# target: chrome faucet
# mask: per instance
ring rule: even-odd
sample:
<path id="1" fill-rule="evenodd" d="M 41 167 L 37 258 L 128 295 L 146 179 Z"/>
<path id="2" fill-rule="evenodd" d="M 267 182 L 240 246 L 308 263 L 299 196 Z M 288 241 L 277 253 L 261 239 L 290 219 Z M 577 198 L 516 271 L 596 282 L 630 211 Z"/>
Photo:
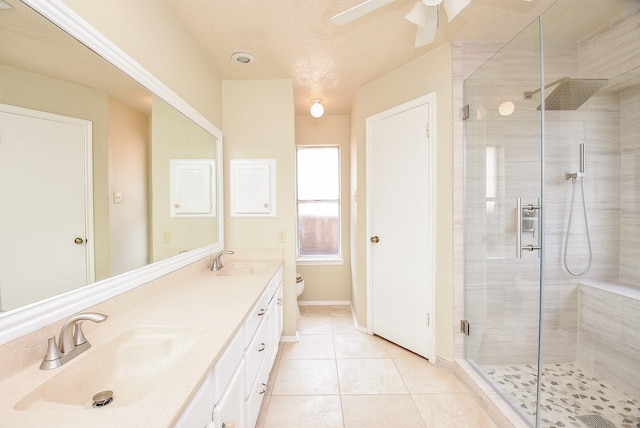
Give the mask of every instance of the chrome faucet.
<path id="1" fill-rule="evenodd" d="M 218 271 L 222 269 L 224 267 L 221 261 L 221 257 L 223 254 L 227 254 L 231 255 L 234 254 L 234 251 L 228 250 L 223 250 L 216 254 L 216 255 L 212 264 L 211 271 Z"/>
<path id="2" fill-rule="evenodd" d="M 61 366 L 82 353 L 91 347 L 82 330 L 82 323 L 87 320 L 99 323 L 107 319 L 107 315 L 96 313 L 81 313 L 68 318 L 63 325 L 59 337 L 59 345 L 56 345 L 56 340 L 55 336 L 48 339 L 47 351 L 41 364 L 39 369 L 46 370 L 53 369 Z"/>

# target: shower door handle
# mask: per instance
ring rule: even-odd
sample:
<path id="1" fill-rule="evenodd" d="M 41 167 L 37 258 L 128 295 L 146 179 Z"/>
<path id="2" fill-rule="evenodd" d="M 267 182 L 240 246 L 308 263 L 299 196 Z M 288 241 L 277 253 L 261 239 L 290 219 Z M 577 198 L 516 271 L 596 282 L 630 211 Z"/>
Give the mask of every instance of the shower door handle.
<path id="1" fill-rule="evenodd" d="M 522 215 L 523 209 L 521 197 L 517 197 L 516 204 L 516 258 L 522 258 L 522 250 L 532 251 L 537 250 L 541 250 L 541 240 L 540 233 L 538 233 L 538 244 L 536 245 L 529 244 L 523 246 L 521 241 L 522 237 L 522 225 L 523 217 Z M 523 210 L 531 211 L 536 210 L 541 211 L 541 205 L 539 199 L 537 204 L 526 204 Z M 540 221 L 540 213 L 537 220 Z"/>

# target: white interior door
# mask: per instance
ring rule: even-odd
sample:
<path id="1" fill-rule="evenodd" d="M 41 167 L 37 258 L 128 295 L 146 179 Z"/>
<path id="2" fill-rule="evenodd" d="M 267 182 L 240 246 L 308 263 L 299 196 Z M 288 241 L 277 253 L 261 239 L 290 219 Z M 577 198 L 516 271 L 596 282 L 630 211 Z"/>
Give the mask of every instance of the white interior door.
<path id="1" fill-rule="evenodd" d="M 89 197 L 85 188 L 91 170 L 86 160 L 90 158 L 91 124 L 86 121 L 0 105 L 0 310 L 5 311 L 82 286 L 93 280 L 93 269 L 87 241 L 91 236 Z"/>
<path id="2" fill-rule="evenodd" d="M 433 137 L 433 129 L 430 130 L 430 108 L 434 108 L 434 99 L 426 97 L 377 115 L 368 119 L 369 181 L 369 219 L 370 245 L 369 258 L 370 324 L 372 332 L 420 355 L 432 359 L 432 318 L 434 277 L 433 266 L 433 178 L 432 157 L 429 134 Z"/>

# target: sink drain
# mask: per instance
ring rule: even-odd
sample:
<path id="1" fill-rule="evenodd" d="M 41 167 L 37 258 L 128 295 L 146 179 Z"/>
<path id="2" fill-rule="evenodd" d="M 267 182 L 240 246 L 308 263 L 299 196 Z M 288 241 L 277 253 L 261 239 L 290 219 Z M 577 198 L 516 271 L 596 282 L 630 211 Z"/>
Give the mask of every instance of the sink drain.
<path id="1" fill-rule="evenodd" d="M 102 391 L 96 394 L 92 397 L 93 403 L 93 407 L 103 407 L 109 405 L 113 400 L 113 391 L 107 390 L 106 391 Z"/>

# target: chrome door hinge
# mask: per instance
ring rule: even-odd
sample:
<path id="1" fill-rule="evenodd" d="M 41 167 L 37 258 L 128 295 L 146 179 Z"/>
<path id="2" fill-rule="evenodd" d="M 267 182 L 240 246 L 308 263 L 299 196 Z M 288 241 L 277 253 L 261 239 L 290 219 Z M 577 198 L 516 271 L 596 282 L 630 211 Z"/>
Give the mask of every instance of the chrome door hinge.
<path id="1" fill-rule="evenodd" d="M 460 332 L 466 334 L 466 335 L 470 335 L 470 325 L 468 321 L 466 320 L 461 320 L 460 323 Z"/>
<path id="2" fill-rule="evenodd" d="M 464 105 L 460 110 L 461 120 L 467 120 L 470 116 L 470 106 L 468 105 Z"/>
<path id="3" fill-rule="evenodd" d="M 425 131 L 426 138 L 430 138 L 430 129 L 429 124 L 426 124 Z"/>
<path id="4" fill-rule="evenodd" d="M 426 318 L 427 323 L 427 327 L 431 326 L 430 325 L 430 315 L 428 312 Z"/>

